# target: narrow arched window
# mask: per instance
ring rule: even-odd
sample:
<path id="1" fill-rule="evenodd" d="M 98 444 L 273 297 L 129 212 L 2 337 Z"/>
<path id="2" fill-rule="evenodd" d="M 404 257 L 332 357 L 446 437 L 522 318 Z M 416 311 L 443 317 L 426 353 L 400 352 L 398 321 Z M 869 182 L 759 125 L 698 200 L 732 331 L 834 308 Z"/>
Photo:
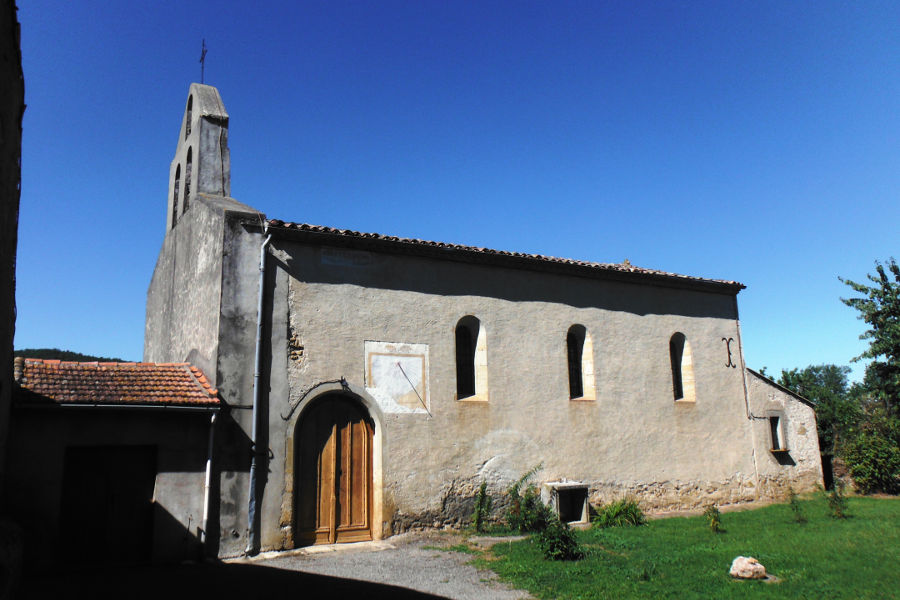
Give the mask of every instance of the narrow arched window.
<path id="1" fill-rule="evenodd" d="M 673 386 L 674 401 L 695 401 L 695 391 L 692 354 L 690 345 L 683 333 L 677 332 L 670 338 L 670 356 Z"/>
<path id="2" fill-rule="evenodd" d="M 569 395 L 570 399 L 581 398 L 584 394 L 582 363 L 582 359 L 584 347 L 584 338 L 586 331 L 584 327 L 580 325 L 574 325 L 568 329 L 566 342 L 567 348 L 569 383 Z"/>
<path id="3" fill-rule="evenodd" d="M 189 136 L 191 132 L 192 112 L 192 95 L 190 95 L 188 100 L 185 119 L 185 140 Z"/>
<path id="4" fill-rule="evenodd" d="M 464 316 L 457 324 L 455 332 L 456 354 L 457 399 L 487 400 L 487 366 L 486 333 L 479 320 L 473 316 Z"/>
<path id="5" fill-rule="evenodd" d="M 472 317 L 463 317 L 456 326 L 456 362 L 457 384 L 457 395 L 459 399 L 475 395 L 475 346 L 478 321 Z M 473 332 L 473 326 L 477 329 Z"/>
<path id="6" fill-rule="evenodd" d="M 596 398 L 594 387 L 593 351 L 591 337 L 583 325 L 577 324 L 571 326 L 567 332 L 566 341 L 569 388 L 569 399 L 592 400 Z"/>
<path id="7" fill-rule="evenodd" d="M 189 147 L 187 152 L 185 176 L 184 195 L 182 214 L 188 210 L 191 190 L 192 158 L 192 147 Z"/>
<path id="8" fill-rule="evenodd" d="M 174 228 L 177 220 L 178 212 L 178 207 L 181 172 L 181 165 L 177 165 L 174 181 L 173 192 L 172 217 L 172 227 Z"/>

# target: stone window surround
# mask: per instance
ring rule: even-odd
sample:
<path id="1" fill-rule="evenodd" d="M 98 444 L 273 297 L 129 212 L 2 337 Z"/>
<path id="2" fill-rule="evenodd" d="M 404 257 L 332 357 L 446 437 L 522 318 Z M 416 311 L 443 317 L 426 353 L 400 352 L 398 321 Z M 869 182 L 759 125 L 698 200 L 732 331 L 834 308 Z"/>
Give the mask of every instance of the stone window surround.
<path id="1" fill-rule="evenodd" d="M 560 515 L 561 505 L 561 494 L 577 494 L 583 497 L 581 509 L 577 519 L 567 520 L 566 523 L 587 523 L 589 520 L 589 507 L 588 502 L 589 492 L 589 488 L 588 484 L 578 481 L 572 481 L 565 479 L 554 481 L 541 483 L 541 499 L 543 503 L 549 507 L 561 518 L 566 515 Z"/>
<path id="2" fill-rule="evenodd" d="M 769 431 L 770 451 L 774 453 L 785 453 L 789 451 L 787 431 L 787 420 L 784 410 L 767 410 L 766 415 L 769 427 Z"/>

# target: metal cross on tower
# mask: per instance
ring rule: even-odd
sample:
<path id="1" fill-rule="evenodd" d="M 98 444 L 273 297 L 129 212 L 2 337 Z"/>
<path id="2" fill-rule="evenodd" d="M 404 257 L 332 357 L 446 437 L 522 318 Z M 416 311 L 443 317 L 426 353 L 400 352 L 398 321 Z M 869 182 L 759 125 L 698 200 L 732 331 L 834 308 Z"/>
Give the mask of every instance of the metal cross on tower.
<path id="1" fill-rule="evenodd" d="M 205 59 L 207 53 L 207 49 L 205 45 L 205 37 L 202 41 L 202 45 L 201 56 L 199 61 L 201 65 L 201 84 L 204 83 Z"/>

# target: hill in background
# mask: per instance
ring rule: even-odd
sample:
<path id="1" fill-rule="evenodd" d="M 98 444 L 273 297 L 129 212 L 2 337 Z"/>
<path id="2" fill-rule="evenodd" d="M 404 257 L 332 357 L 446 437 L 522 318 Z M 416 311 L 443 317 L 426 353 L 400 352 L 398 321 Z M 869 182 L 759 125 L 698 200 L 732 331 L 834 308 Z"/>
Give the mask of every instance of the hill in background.
<path id="1" fill-rule="evenodd" d="M 14 356 L 19 357 L 41 359 L 57 359 L 65 361 L 88 362 L 126 362 L 118 358 L 111 358 L 88 355 L 66 350 L 62 350 L 54 348 L 39 348 L 37 349 L 14 349 Z"/>

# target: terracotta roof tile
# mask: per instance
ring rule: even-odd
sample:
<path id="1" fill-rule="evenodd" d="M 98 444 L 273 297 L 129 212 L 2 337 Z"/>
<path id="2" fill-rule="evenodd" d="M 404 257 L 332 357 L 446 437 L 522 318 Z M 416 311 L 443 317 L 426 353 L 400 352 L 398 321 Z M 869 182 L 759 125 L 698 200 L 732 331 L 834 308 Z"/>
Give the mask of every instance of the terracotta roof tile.
<path id="1" fill-rule="evenodd" d="M 85 404 L 182 406 L 215 407 L 220 405 L 216 390 L 212 388 L 200 370 L 186 363 L 144 363 L 124 362 L 118 363 L 76 362 L 23 358 L 17 357 L 14 364 L 14 378 L 20 389 L 15 402 L 22 404 Z"/>
<path id="2" fill-rule="evenodd" d="M 638 267 L 628 263 L 601 263 L 554 257 L 537 254 L 531 254 L 478 247 L 384 235 L 375 233 L 366 233 L 311 224 L 286 222 L 275 219 L 266 221 L 270 228 L 331 235 L 363 240 L 375 240 L 421 248 L 453 250 L 487 256 L 506 257 L 548 264 L 568 265 L 593 269 L 600 271 L 634 274 L 698 284 L 704 283 L 731 288 L 734 293 L 746 287 L 737 281 L 703 278 Z"/>

